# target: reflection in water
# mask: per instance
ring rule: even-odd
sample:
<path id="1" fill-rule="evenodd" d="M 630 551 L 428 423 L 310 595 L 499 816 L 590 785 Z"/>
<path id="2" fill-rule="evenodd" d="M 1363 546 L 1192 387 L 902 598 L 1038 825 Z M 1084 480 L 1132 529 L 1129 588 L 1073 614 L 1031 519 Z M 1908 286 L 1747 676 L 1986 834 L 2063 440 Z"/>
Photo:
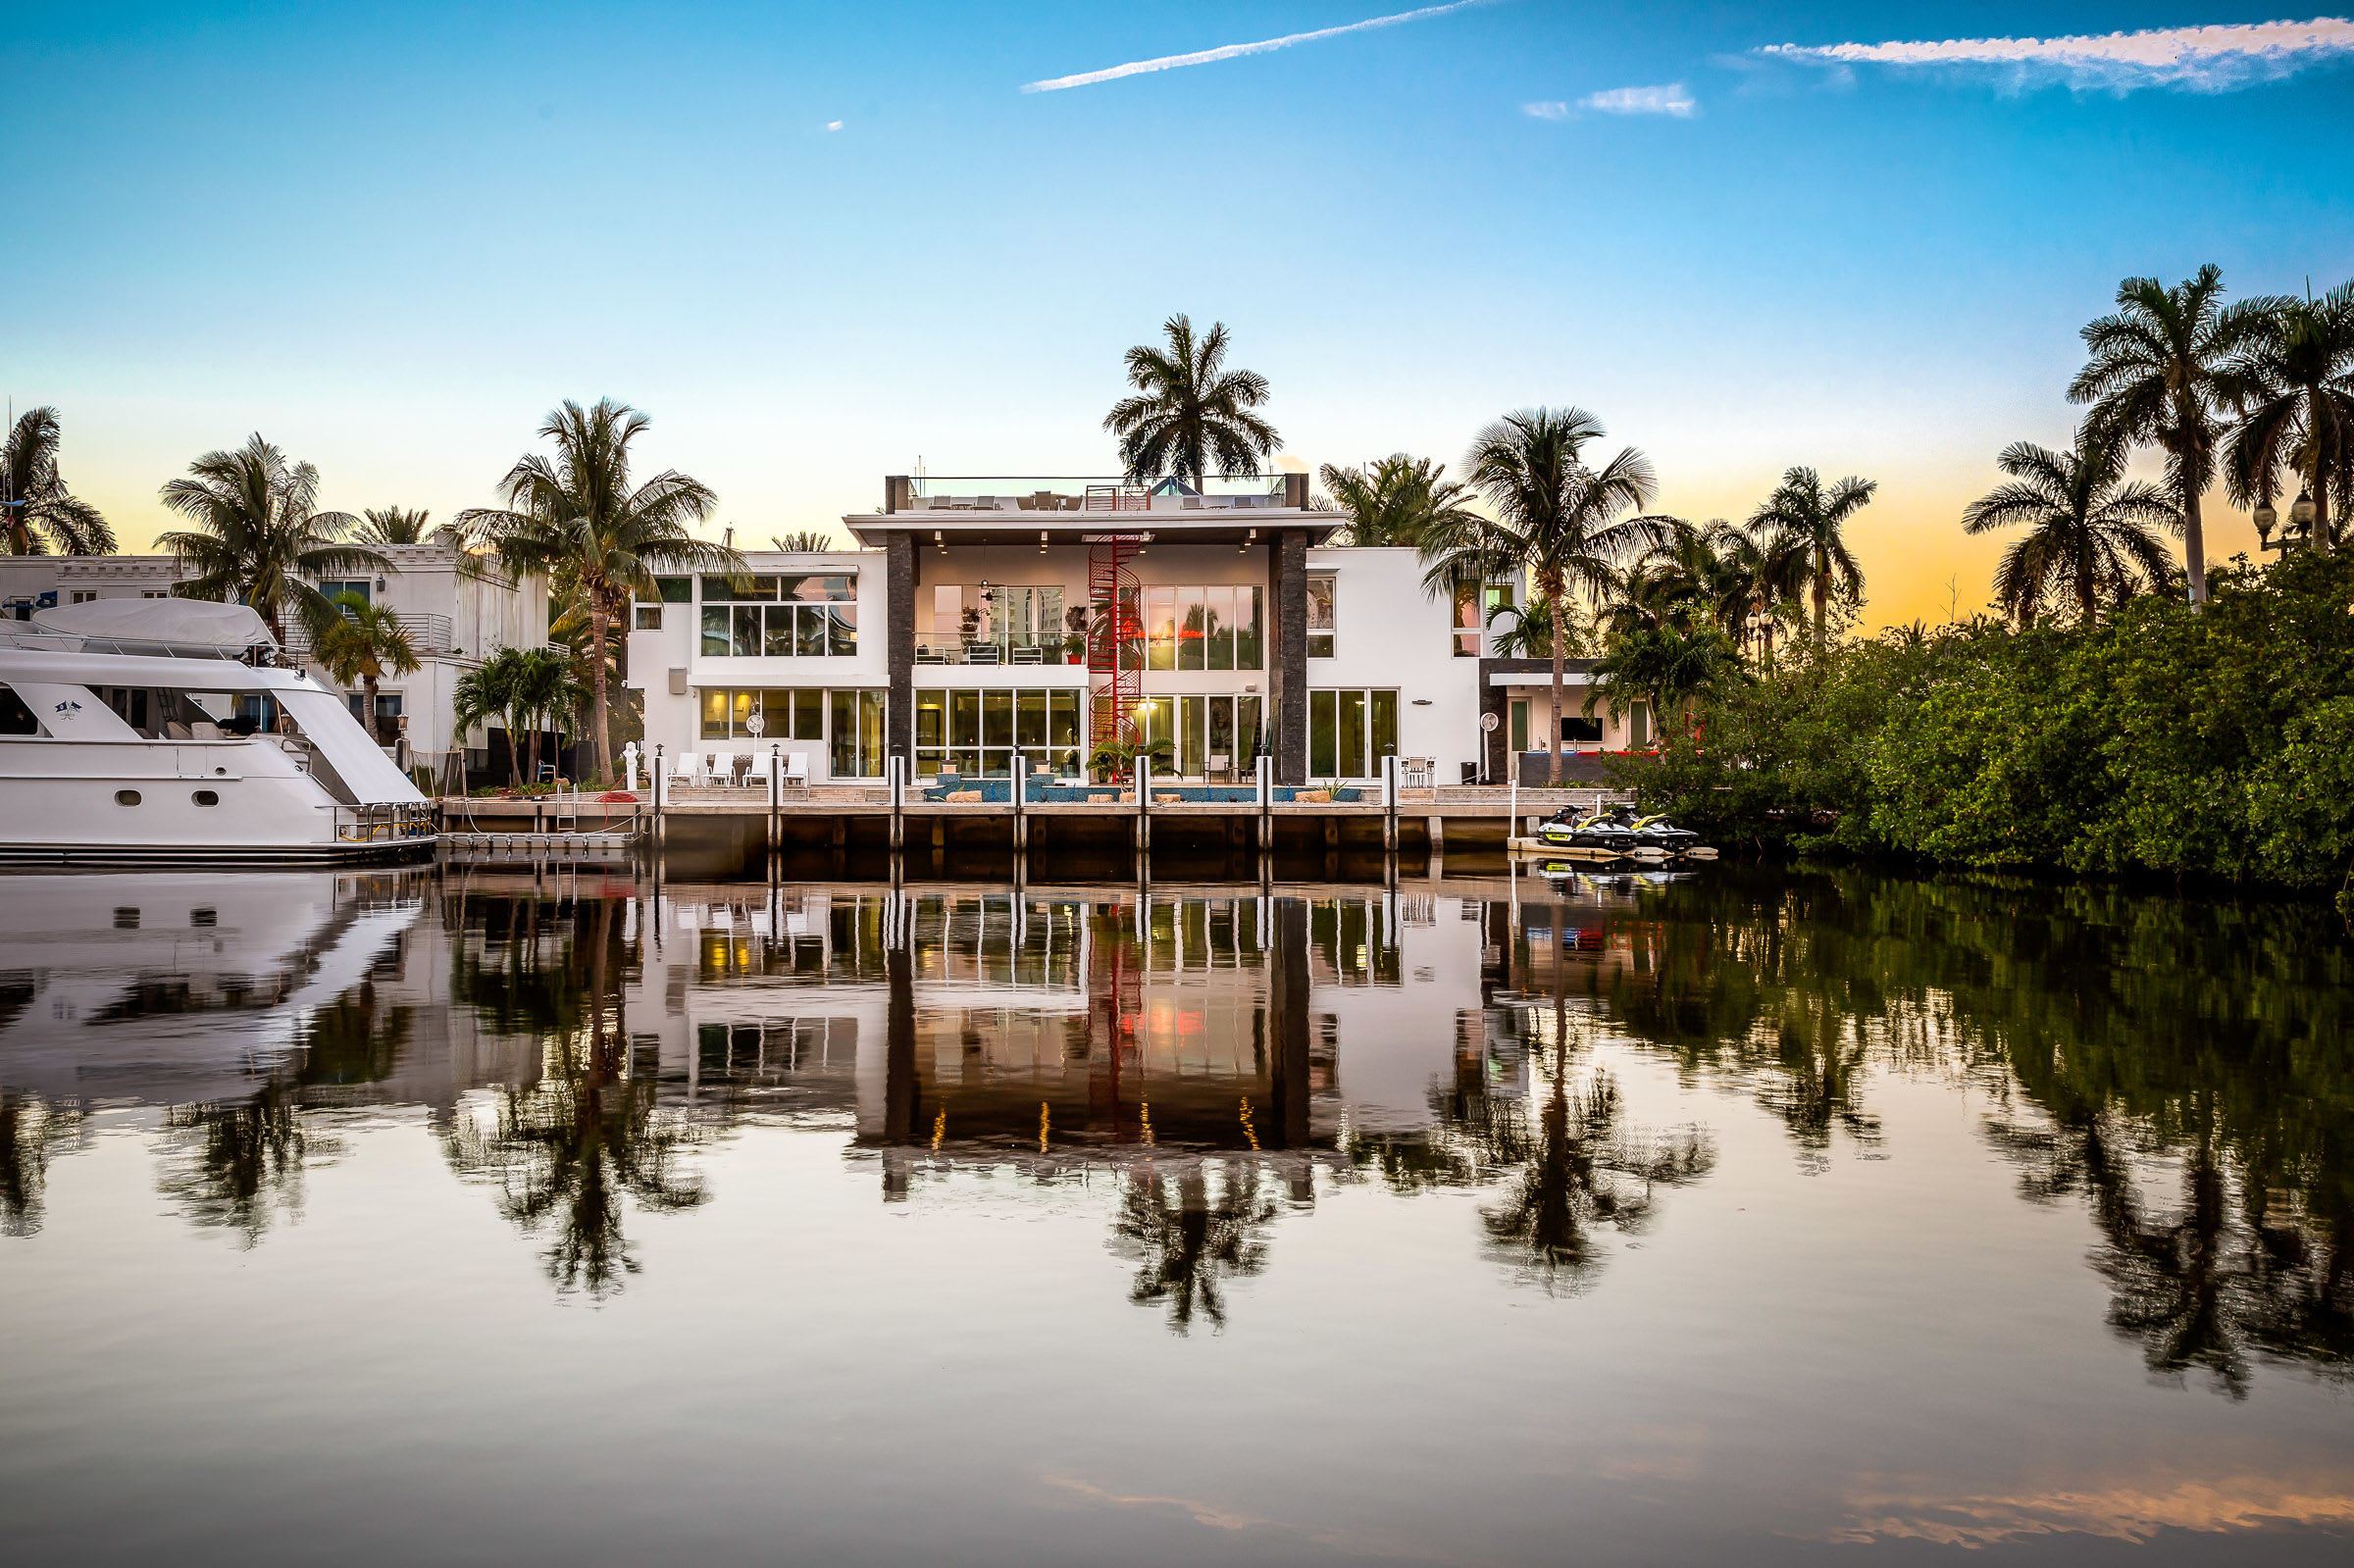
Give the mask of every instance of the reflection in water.
<path id="1" fill-rule="evenodd" d="M 2156 1370 L 2244 1393 L 2266 1358 L 2354 1375 L 2354 1076 L 2346 1057 L 2354 995 L 2345 943 L 2321 912 L 1975 882 L 1725 869 L 1698 879 L 1499 884 L 1458 899 L 1351 889 L 1297 895 L 718 886 L 653 895 L 633 883 L 549 889 L 427 873 L 220 879 L 28 879 L 0 935 L 0 1224 L 20 1238 L 42 1230 L 54 1158 L 85 1145 L 94 1096 L 163 1105 L 160 1185 L 179 1214 L 253 1244 L 302 1206 L 305 1168 L 345 1148 L 322 1117 L 366 1104 L 422 1103 L 457 1175 L 490 1186 L 559 1290 L 603 1297 L 637 1270 L 631 1213 L 693 1210 L 713 1196 L 694 1153 L 754 1123 L 826 1130 L 896 1205 L 970 1171 L 1110 1172 L 1109 1244 L 1137 1267 L 1130 1292 L 1179 1329 L 1227 1321 L 1234 1283 L 1270 1267 L 1277 1216 L 1312 1210 L 1320 1182 L 1477 1194 L 1464 1252 L 1557 1293 L 1590 1289 L 1612 1236 L 1658 1223 L 1660 1193 L 1711 1176 L 1716 1140 L 1696 1122 L 1653 1126 L 1629 1110 L 1629 1068 L 1647 1059 L 1762 1107 L 1809 1172 L 1895 1141 L 1871 1097 L 1891 1076 L 1946 1081 L 1991 1098 L 1984 1134 L 2035 1204 L 2082 1203 L 2113 1324 Z M 1376 1067 L 1407 1092 L 1365 1095 Z"/>
<path id="2" fill-rule="evenodd" d="M 0 1237 L 29 1237 L 41 1230 L 48 1164 L 55 1153 L 77 1147 L 86 1136 L 87 1109 L 77 1103 L 0 1089 Z"/>
<path id="3" fill-rule="evenodd" d="M 1129 1299 L 1141 1305 L 1166 1303 L 1168 1327 L 1181 1335 L 1189 1331 L 1198 1311 L 1214 1330 L 1227 1321 L 1222 1281 L 1260 1273 L 1267 1261 L 1267 1233 L 1280 1209 L 1269 1178 L 1251 1164 L 1194 1160 L 1167 1174 L 1149 1166 L 1124 1178 L 1114 1230 L 1114 1252 L 1139 1264 Z"/>
<path id="4" fill-rule="evenodd" d="M 2327 912 L 2014 884 L 1717 868 L 1694 878 L 1285 888 L 686 885 L 496 871 L 16 880 L 0 911 L 0 1501 L 28 1560 L 129 1560 L 85 1541 L 189 1539 L 206 1561 L 305 1555 L 216 1498 L 267 1487 L 420 1532 L 419 1555 L 531 1551 L 636 1560 L 675 1544 L 682 1518 L 583 1518 L 571 1486 L 654 1416 L 639 1492 L 688 1506 L 722 1556 L 772 1550 L 781 1519 L 882 1559 L 1101 1560 L 1071 1501 L 1121 1513 L 1120 1555 L 1147 1564 L 1298 1552 L 1494 1563 L 1555 1560 L 1566 1539 L 1597 1560 L 1802 1560 L 1828 1542 L 2071 1549 L 2102 1536 L 2154 1558 L 2314 1545 L 2350 1524 L 2343 1386 L 2354 1379 L 2354 951 Z M 415 1464 L 452 1432 L 489 1434 L 506 1468 Z M 1414 1409 L 1407 1423 L 1250 1420 L 1282 1409 Z M 550 1300 L 605 1302 L 627 1304 L 546 1333 Z M 631 1371 L 628 1393 L 577 1375 L 583 1353 Z M 193 1226 L 252 1249 L 154 1244 Z"/>
<path id="5" fill-rule="evenodd" d="M 443 1137 L 447 1158 L 462 1175 L 499 1185 L 502 1213 L 528 1232 L 554 1227 L 542 1265 L 557 1287 L 603 1297 L 639 1269 L 623 1233 L 623 1194 L 643 1208 L 670 1212 L 696 1207 L 707 1197 L 700 1181 L 677 1168 L 679 1152 L 707 1137 L 682 1111 L 657 1104 L 658 1084 L 632 1073 L 621 981 L 624 957 L 617 901 L 599 898 L 543 924 L 540 909 L 504 910 L 498 938 L 485 940 L 486 959 L 473 961 L 463 994 L 501 1031 L 527 1019 L 540 1037 L 542 1075 L 536 1084 L 502 1086 L 487 1116 L 469 1105 Z"/>
<path id="6" fill-rule="evenodd" d="M 2053 888 L 1991 879 L 1904 881 L 1858 871 L 1789 877 L 1730 870 L 1645 896 L 1619 962 L 1591 967 L 1580 985 L 1636 1038 L 1694 1074 L 1751 1083 L 1808 1149 L 1837 1127 L 1867 1138 L 1878 1132 L 1859 1100 L 1871 1072 L 1965 1076 L 2000 1101 L 1987 1138 L 2022 1168 L 2021 1190 L 2032 1202 L 2085 1201 L 2097 1239 L 2093 1263 L 2111 1286 L 2110 1321 L 2161 1374 L 2202 1373 L 2223 1391 L 2244 1393 L 2253 1355 L 2292 1360 L 2343 1381 L 2354 1366 L 2354 979 L 2347 941 L 2326 910 L 2297 904 L 2236 905 L 2087 886 Z"/>
<path id="7" fill-rule="evenodd" d="M 164 1170 L 158 1186 L 195 1225 L 231 1231 L 248 1248 L 258 1242 L 276 1209 L 294 1219 L 301 1214 L 304 1162 L 311 1155 L 331 1156 L 339 1149 L 334 1139 L 313 1134 L 294 1088 L 274 1074 L 246 1098 L 173 1106 L 167 1111 Z"/>

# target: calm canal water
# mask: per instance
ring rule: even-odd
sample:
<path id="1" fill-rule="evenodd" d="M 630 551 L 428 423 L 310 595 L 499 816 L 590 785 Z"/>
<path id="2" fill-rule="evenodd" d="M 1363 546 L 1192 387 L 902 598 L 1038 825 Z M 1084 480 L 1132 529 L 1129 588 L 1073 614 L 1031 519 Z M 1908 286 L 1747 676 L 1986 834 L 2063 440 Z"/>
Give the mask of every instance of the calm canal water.
<path id="1" fill-rule="evenodd" d="M 2328 912 L 2012 885 L 1718 868 L 1686 880 L 1469 879 L 1258 889 L 635 883 L 488 872 L 16 877 L 0 882 L 0 1517 L 13 1562 L 1648 1563 L 1967 1560 L 2345 1562 L 2354 1512 L 2354 948 Z"/>

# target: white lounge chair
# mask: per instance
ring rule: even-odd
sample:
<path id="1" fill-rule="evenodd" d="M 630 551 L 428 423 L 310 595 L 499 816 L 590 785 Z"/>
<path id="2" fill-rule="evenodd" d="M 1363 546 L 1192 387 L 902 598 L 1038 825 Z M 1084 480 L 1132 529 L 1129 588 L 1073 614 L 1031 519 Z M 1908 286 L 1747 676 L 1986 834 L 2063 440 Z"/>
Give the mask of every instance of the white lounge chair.
<path id="1" fill-rule="evenodd" d="M 670 783 L 673 787 L 698 787 L 702 782 L 702 755 L 691 750 L 682 750 L 673 757 Z"/>
<path id="2" fill-rule="evenodd" d="M 775 772 L 777 753 L 772 750 L 760 750 L 752 754 L 744 778 L 745 786 L 758 789 L 765 799 L 769 790 L 772 777 Z"/>
<path id="3" fill-rule="evenodd" d="M 809 754 L 796 752 L 785 754 L 782 781 L 782 791 L 787 794 L 796 794 L 803 799 L 809 795 Z"/>

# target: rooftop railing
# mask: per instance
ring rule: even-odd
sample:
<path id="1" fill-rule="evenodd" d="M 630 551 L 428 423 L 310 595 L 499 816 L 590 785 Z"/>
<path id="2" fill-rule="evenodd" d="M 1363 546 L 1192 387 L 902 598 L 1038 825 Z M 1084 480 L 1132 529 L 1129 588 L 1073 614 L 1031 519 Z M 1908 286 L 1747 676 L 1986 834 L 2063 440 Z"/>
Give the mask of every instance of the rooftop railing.
<path id="1" fill-rule="evenodd" d="M 917 511 L 1000 512 L 1151 513 L 1277 508 L 1288 504 L 1290 475 L 1207 479 L 1200 485 L 1169 478 L 1139 482 L 1117 476 L 919 476 L 906 479 L 905 509 Z"/>

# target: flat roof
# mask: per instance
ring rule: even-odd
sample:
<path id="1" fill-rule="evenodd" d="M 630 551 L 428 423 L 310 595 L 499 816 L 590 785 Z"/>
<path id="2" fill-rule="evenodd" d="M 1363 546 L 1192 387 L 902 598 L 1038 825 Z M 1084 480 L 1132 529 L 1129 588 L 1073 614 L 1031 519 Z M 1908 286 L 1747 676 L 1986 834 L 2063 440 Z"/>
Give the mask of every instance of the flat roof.
<path id="1" fill-rule="evenodd" d="M 1348 523 L 1346 515 L 1287 508 L 1254 508 L 1246 510 L 1126 512 L 918 511 L 844 515 L 843 525 L 862 543 L 879 546 L 893 533 L 906 531 L 922 542 L 973 545 L 1091 544 L 1116 538 L 1147 540 L 1155 544 L 1211 544 L 1269 543 L 1278 531 L 1305 531 L 1311 545 L 1321 545 Z"/>

